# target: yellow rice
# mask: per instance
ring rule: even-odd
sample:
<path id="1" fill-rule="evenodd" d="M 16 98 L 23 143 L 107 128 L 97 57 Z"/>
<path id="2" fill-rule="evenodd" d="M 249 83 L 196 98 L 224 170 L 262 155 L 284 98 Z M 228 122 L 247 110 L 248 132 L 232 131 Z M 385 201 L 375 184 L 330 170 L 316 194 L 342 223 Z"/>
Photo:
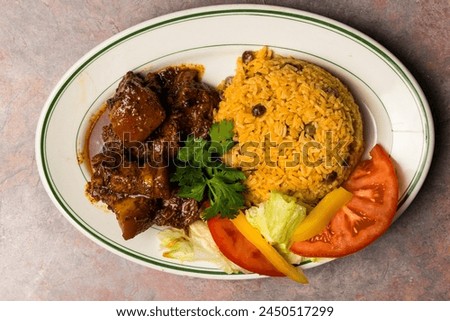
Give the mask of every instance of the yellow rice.
<path id="1" fill-rule="evenodd" d="M 252 61 L 244 63 L 241 56 L 237 61 L 236 73 L 229 84 L 222 84 L 218 89 L 223 89 L 221 102 L 214 121 L 226 119 L 233 120 L 237 144 L 225 157 L 225 162 L 231 166 L 241 168 L 247 176 L 246 185 L 246 199 L 249 204 L 257 204 L 267 199 L 269 192 L 275 190 L 294 196 L 300 201 L 314 205 L 329 192 L 343 183 L 359 160 L 363 151 L 363 133 L 361 115 L 352 95 L 341 81 L 319 66 L 290 57 L 282 57 L 266 47 L 254 52 Z M 259 104 L 266 108 L 264 115 L 256 116 L 251 111 Z"/>

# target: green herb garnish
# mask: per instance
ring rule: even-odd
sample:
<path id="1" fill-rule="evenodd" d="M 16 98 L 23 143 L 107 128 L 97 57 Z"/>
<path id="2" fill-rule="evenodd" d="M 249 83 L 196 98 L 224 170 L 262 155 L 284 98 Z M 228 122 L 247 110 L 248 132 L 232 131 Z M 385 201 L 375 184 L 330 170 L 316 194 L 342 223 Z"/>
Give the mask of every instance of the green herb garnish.
<path id="1" fill-rule="evenodd" d="M 238 210 L 244 206 L 244 198 L 242 194 L 245 188 L 241 181 L 246 178 L 243 172 L 237 169 L 228 167 L 221 161 L 220 157 L 234 146 L 233 135 L 234 137 L 232 121 L 224 120 L 213 124 L 210 130 L 210 141 L 199 138 L 188 136 L 184 146 L 180 149 L 177 155 L 177 167 L 175 172 L 171 178 L 171 182 L 177 182 L 180 188 L 178 196 L 185 198 L 192 198 L 198 201 L 204 200 L 205 192 L 210 202 L 210 207 L 205 209 L 203 219 L 209 219 L 219 214 L 225 218 L 234 218 L 237 214 Z"/>

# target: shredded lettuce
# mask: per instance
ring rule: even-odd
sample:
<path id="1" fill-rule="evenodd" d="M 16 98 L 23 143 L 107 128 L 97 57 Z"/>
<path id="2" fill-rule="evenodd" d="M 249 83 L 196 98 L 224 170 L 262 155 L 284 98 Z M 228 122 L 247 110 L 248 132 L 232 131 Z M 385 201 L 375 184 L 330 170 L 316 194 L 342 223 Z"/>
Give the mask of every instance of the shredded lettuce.
<path id="1" fill-rule="evenodd" d="M 275 191 L 272 191 L 267 201 L 258 206 L 250 207 L 246 212 L 246 217 L 250 224 L 259 230 L 266 240 L 278 249 L 282 253 L 289 257 L 293 257 L 288 248 L 289 242 L 296 227 L 306 216 L 307 211 L 305 207 L 299 204 L 295 198 Z"/>
<path id="2" fill-rule="evenodd" d="M 183 230 L 175 228 L 168 228 L 159 232 L 158 237 L 161 243 L 161 247 L 167 249 L 163 252 L 163 256 L 167 258 L 180 260 L 181 261 L 194 261 L 194 249 L 192 244 L 189 238 Z"/>
<path id="3" fill-rule="evenodd" d="M 206 223 L 200 220 L 198 220 L 189 226 L 189 236 L 183 230 L 174 228 L 169 228 L 161 231 L 158 236 L 164 249 L 163 256 L 168 258 L 175 259 L 182 261 L 206 261 L 215 264 L 225 272 L 229 274 L 241 272 L 245 272 L 244 270 L 229 260 L 221 253 L 213 239 Z"/>

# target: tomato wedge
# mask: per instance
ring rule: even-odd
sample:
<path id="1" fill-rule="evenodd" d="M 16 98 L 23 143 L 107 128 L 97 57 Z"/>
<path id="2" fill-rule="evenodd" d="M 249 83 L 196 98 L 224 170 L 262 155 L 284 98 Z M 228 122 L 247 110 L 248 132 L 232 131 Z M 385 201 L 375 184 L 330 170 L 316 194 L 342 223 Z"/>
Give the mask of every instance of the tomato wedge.
<path id="1" fill-rule="evenodd" d="M 269 276 L 284 276 L 284 274 L 277 270 L 254 245 L 243 236 L 229 219 L 225 219 L 217 216 L 207 221 L 208 226 L 214 240 L 222 254 L 237 265 L 251 272 Z"/>
<path id="2" fill-rule="evenodd" d="M 391 224 L 397 208 L 398 194 L 398 181 L 393 164 L 388 154 L 380 145 L 376 145 L 370 153 L 372 159 L 361 161 L 357 166 L 343 186 L 347 190 L 353 193 L 352 200 L 339 210 L 324 231 L 308 240 L 293 243 L 290 250 L 299 255 L 309 257 L 341 257 L 355 252 L 370 244 L 386 231 Z"/>

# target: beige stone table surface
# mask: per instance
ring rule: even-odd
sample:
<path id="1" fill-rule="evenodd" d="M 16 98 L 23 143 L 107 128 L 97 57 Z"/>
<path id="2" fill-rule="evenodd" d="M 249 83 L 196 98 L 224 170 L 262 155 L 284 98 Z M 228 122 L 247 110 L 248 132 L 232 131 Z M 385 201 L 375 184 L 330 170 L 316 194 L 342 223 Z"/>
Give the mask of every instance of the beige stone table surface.
<path id="1" fill-rule="evenodd" d="M 449 168 L 450 156 L 449 90 L 450 86 L 450 2 L 445 0 L 408 0 L 244 1 L 195 0 L 111 1 L 67 1 L 45 0 L 40 1 L 0 0 L 0 257 L 0 299 L 5 300 L 450 300 L 450 294 L 450 172 Z M 283 278 L 269 278 L 241 281 L 208 280 L 165 273 L 133 263 L 106 250 L 82 235 L 54 206 L 41 184 L 35 161 L 34 139 L 38 118 L 45 101 L 53 88 L 68 68 L 93 47 L 120 31 L 151 18 L 183 9 L 226 3 L 272 4 L 305 10 L 334 19 L 357 29 L 378 41 L 402 61 L 421 85 L 430 104 L 436 127 L 436 147 L 432 166 L 421 191 L 408 209 L 383 237 L 369 247 L 351 256 L 308 270 L 309 286 L 302 286 Z"/>

